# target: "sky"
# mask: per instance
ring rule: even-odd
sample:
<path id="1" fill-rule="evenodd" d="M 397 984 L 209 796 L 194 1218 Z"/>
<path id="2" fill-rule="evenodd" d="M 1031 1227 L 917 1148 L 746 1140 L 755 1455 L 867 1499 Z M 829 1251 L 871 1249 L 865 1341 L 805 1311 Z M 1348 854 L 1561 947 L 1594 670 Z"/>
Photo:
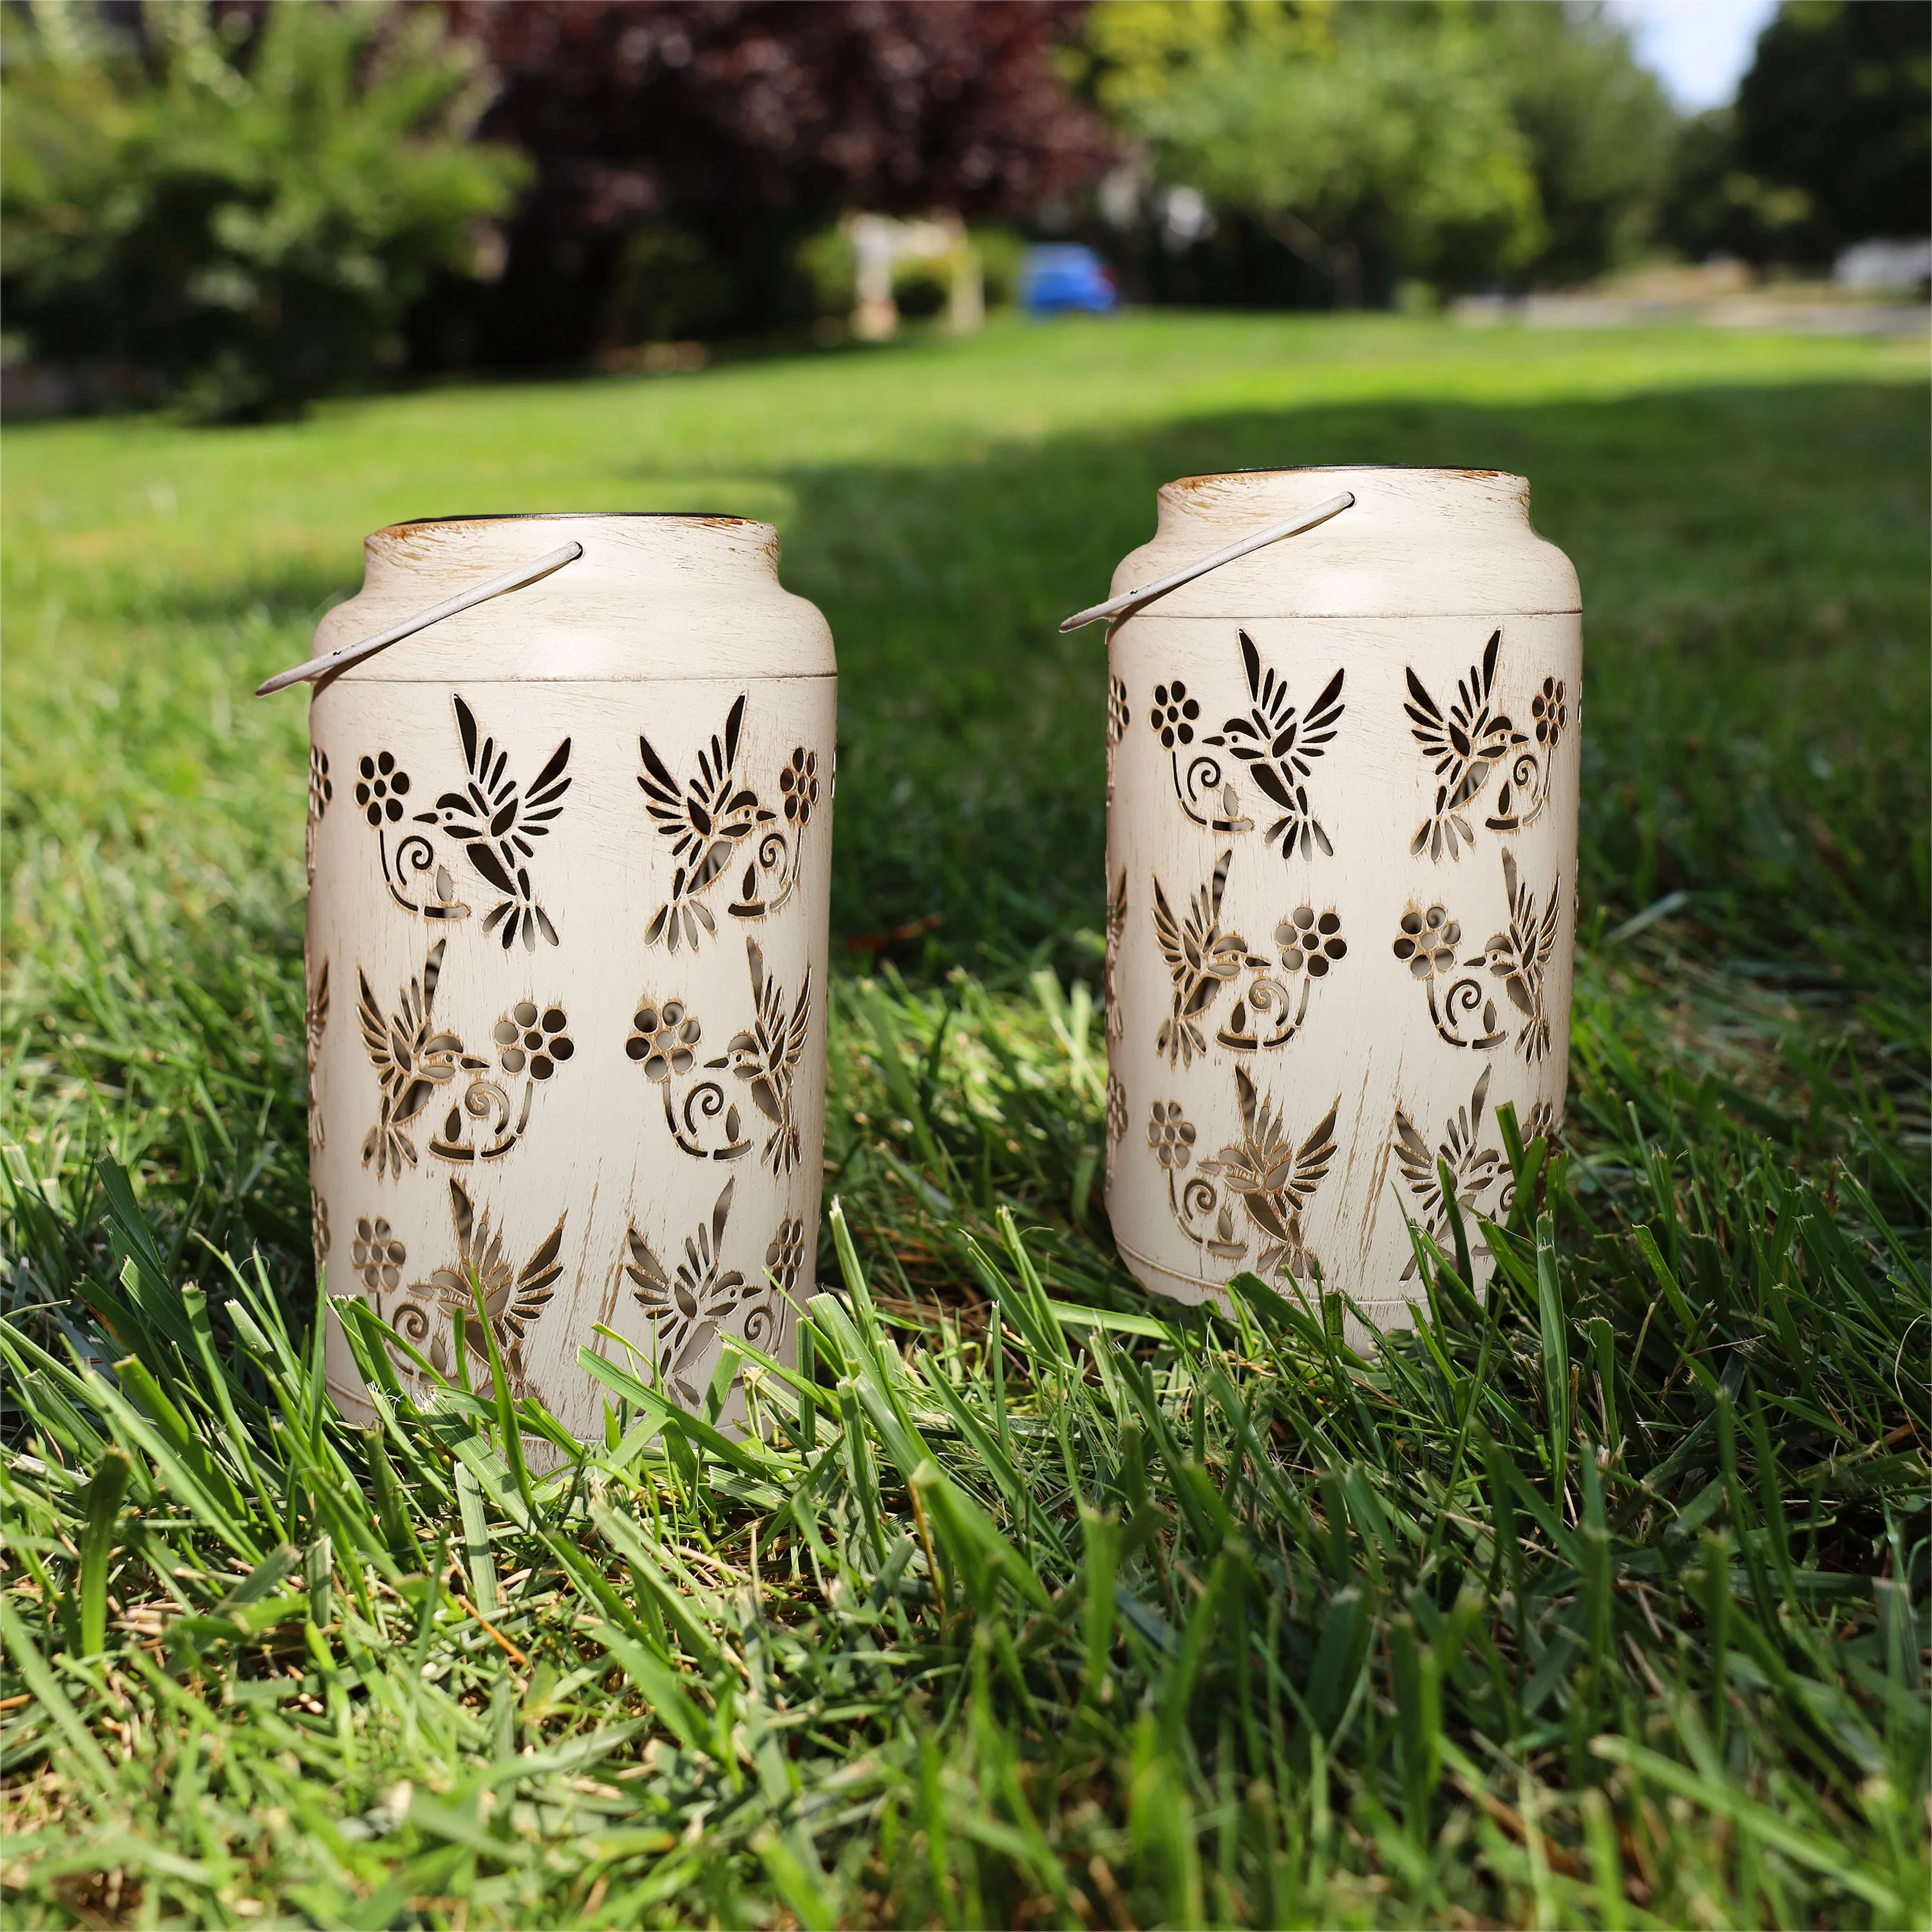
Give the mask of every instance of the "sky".
<path id="1" fill-rule="evenodd" d="M 1756 35 L 1775 10 L 1775 0 L 1609 0 L 1610 11 L 1629 26 L 1639 61 L 1660 76 L 1672 100 L 1681 110 L 1694 112 L 1730 103 L 1738 82 L 1750 64 Z"/>

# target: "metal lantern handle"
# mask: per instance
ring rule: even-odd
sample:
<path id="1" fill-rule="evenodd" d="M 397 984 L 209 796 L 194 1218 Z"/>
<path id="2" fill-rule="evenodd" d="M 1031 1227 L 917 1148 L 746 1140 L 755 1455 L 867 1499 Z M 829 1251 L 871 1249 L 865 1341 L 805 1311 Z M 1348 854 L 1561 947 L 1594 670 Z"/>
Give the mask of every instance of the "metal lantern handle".
<path id="1" fill-rule="evenodd" d="M 406 637 L 502 593 L 529 585 L 581 556 L 583 545 L 573 541 L 482 583 L 377 634 L 350 644 L 274 674 L 256 687 L 256 696 L 269 695 L 296 683 L 315 680 L 373 656 Z"/>
<path id="2" fill-rule="evenodd" d="M 1280 539 L 1306 532 L 1351 507 L 1357 501 L 1353 492 L 1344 491 L 1288 520 L 1268 526 L 1156 581 L 1138 587 L 1074 614 L 1059 625 L 1061 633 L 1070 632 L 1096 621 L 1113 619 L 1216 568 Z"/>

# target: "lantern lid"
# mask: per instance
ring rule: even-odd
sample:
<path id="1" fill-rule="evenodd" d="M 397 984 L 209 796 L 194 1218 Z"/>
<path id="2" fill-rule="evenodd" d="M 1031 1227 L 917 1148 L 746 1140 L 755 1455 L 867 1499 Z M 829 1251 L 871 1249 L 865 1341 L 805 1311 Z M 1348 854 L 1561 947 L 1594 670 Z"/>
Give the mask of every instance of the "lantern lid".
<path id="1" fill-rule="evenodd" d="M 327 613 L 316 631 L 317 657 L 406 623 L 415 615 L 562 549 L 578 554 L 538 578 L 447 616 L 327 678 L 386 682 L 551 682 L 834 675 L 830 630 L 813 604 L 784 590 L 778 578 L 779 536 L 768 524 L 711 512 L 568 512 L 417 518 L 382 527 L 364 539 L 364 579 L 359 593 Z"/>
<path id="2" fill-rule="evenodd" d="M 1563 552 L 1536 533 L 1528 519 L 1529 483 L 1524 478 L 1495 470 L 1364 465 L 1246 470 L 1184 477 L 1165 484 L 1157 494 L 1157 529 L 1151 540 L 1123 559 L 1112 578 L 1115 595 L 1171 574 L 1268 525 L 1288 520 L 1346 491 L 1355 501 L 1340 514 L 1199 575 L 1142 608 L 1148 616 L 1226 618 L 1521 615 L 1580 611 L 1580 592 L 1574 569 Z"/>

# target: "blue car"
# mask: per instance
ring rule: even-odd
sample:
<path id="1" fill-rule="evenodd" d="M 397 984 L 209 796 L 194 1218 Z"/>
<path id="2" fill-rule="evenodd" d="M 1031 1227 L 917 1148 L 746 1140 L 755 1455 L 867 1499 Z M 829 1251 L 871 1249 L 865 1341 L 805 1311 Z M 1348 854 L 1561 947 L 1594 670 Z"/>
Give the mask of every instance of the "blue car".
<path id="1" fill-rule="evenodd" d="M 1033 316 L 1072 313 L 1106 314 L 1118 307 L 1120 298 L 1111 270 L 1093 250 L 1082 245 L 1060 244 L 1028 248 L 1022 259 L 1018 301 L 1023 312 Z"/>

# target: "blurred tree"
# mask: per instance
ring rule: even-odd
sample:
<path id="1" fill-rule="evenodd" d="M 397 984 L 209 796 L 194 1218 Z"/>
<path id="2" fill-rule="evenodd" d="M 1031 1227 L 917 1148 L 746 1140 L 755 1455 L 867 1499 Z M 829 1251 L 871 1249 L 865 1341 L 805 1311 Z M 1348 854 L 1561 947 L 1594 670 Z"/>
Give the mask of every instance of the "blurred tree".
<path id="1" fill-rule="evenodd" d="M 1197 7 L 1116 1 L 1096 8 L 1087 43 L 1099 60 L 1096 93 L 1150 149 L 1160 175 L 1252 218 L 1328 280 L 1337 307 L 1359 304 L 1372 263 L 1454 284 L 1522 268 L 1535 256 L 1544 236 L 1529 145 L 1516 122 L 1507 75 L 1481 23 L 1460 8 L 1211 4 Z"/>
<path id="2" fill-rule="evenodd" d="M 1825 259 L 1831 252 L 1806 232 L 1812 226 L 1812 203 L 1802 190 L 1775 184 L 1744 170 L 1738 160 L 1736 109 L 1726 106 L 1706 111 L 1682 123 L 1673 146 L 1660 214 L 1659 239 L 1693 262 L 1726 256 L 1757 264 Z"/>
<path id="3" fill-rule="evenodd" d="M 483 44 L 504 86 L 484 130 L 520 146 L 537 164 L 538 182 L 511 230 L 508 270 L 492 301 L 486 352 L 501 362 L 560 362 L 635 326 L 650 307 L 643 285 L 676 268 L 717 328 L 765 328 L 813 311 L 812 279 L 799 263 L 800 245 L 843 207 L 907 213 L 945 208 L 967 217 L 1031 206 L 1077 188 L 1106 163 L 1109 140 L 1100 118 L 1072 100 L 1052 61 L 1055 44 L 1076 26 L 1081 8 L 1064 0 L 982 0 L 968 6 L 896 0 L 459 0 L 457 20 Z M 639 266 L 630 237 L 643 224 L 674 222 L 680 250 L 652 243 L 651 262 Z"/>
<path id="4" fill-rule="evenodd" d="M 1694 258 L 1720 250 L 1751 260 L 1823 265 L 1850 243 L 1872 237 L 1916 238 L 1932 231 L 1932 9 L 1914 0 L 1786 0 L 1761 34 L 1735 107 L 1701 117 L 1688 127 L 1678 150 L 1666 224 L 1667 237 Z"/>
<path id="5" fill-rule="evenodd" d="M 1545 230 L 1543 245 L 1523 270 L 1532 282 L 1553 286 L 1577 284 L 1636 259 L 1652 241 L 1676 134 L 1677 119 L 1656 78 L 1635 60 L 1627 31 L 1594 0 L 1526 5 L 1520 0 L 1485 0 L 1478 16 L 1506 77 L 1514 118 L 1527 143 Z"/>
<path id="6" fill-rule="evenodd" d="M 506 210 L 524 170 L 515 156 L 469 140 L 489 93 L 475 49 L 448 38 L 441 14 L 428 8 L 377 4 L 208 8 L 196 0 L 160 0 L 114 15 L 68 0 L 6 10 L 0 179 L 0 275 L 8 324 L 38 356 L 63 362 L 130 364 L 199 416 L 230 420 L 286 412 L 401 358 L 399 323 L 434 269 L 476 270 L 481 224 Z"/>
<path id="7" fill-rule="evenodd" d="M 1740 86 L 1736 116 L 1737 158 L 1744 169 L 1768 182 L 1803 191 L 1811 203 L 1813 244 L 1822 259 L 1848 243 L 1873 236 L 1914 237 L 1932 230 L 1932 9 L 1913 0 L 1787 0 L 1759 38 L 1754 64 Z"/>

